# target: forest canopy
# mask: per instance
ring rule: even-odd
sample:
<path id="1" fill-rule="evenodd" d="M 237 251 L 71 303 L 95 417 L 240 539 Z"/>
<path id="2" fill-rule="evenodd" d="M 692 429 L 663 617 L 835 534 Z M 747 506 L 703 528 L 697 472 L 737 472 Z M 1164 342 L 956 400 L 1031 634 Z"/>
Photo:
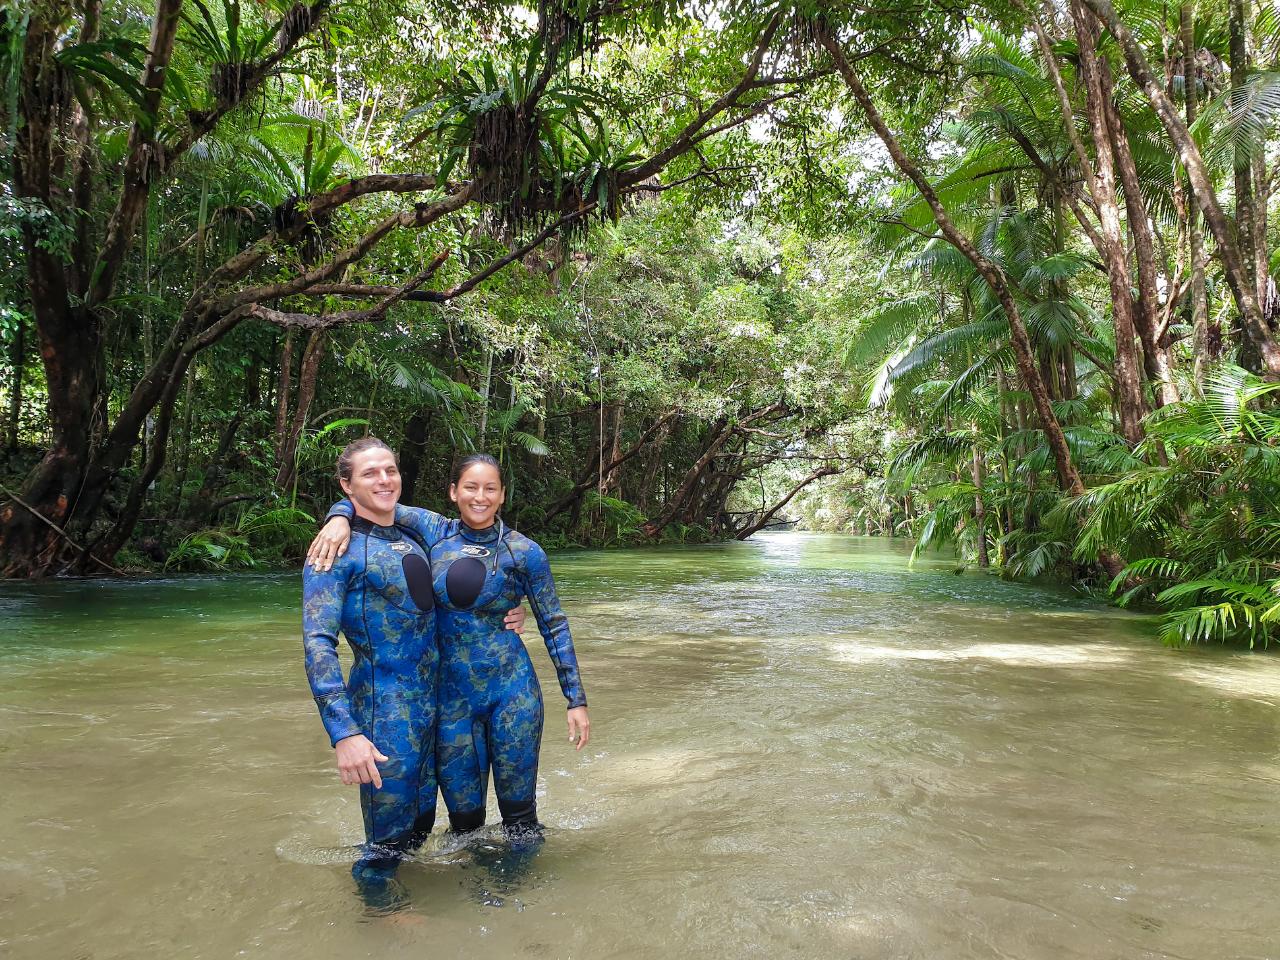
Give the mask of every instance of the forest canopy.
<path id="1" fill-rule="evenodd" d="M 1268 643 L 1280 618 L 1280 386 L 1277 214 L 1280 12 L 1276 0 L 1219 0 L 857 4 L 552 0 L 540 4 L 251 0 L 39 1 L 1 7 L 5 185 L 0 197 L 1 572 L 18 578 L 142 569 L 233 569 L 295 560 L 337 490 L 333 459 L 345 442 L 371 432 L 399 450 L 406 502 L 444 509 L 448 464 L 458 452 L 487 450 L 508 470 L 508 519 L 549 544 L 611 544 L 741 538 L 782 519 L 867 535 L 904 535 L 1010 577 L 1052 576 L 1164 611 L 1167 640 Z"/>

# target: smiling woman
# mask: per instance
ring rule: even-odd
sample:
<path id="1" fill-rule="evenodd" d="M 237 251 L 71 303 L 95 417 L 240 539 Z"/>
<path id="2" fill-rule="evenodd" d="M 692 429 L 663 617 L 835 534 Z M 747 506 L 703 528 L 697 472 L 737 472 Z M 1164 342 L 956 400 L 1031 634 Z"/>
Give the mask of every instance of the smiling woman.
<path id="1" fill-rule="evenodd" d="M 462 519 L 430 553 L 440 630 L 442 662 L 437 760 L 441 786 L 454 830 L 473 830 L 484 823 L 488 780 L 491 770 L 504 829 L 519 842 L 539 835 L 535 796 L 543 717 L 542 694 L 528 654 L 520 639 L 499 626 L 494 615 L 527 596 L 568 704 L 568 738 L 580 749 L 588 742 L 590 725 L 571 635 L 558 599 L 545 552 L 539 545 L 506 526 L 497 515 L 506 495 L 498 461 L 486 454 L 472 454 L 457 461 L 449 491 Z"/>
<path id="2" fill-rule="evenodd" d="M 505 501 L 505 489 L 497 461 L 487 454 L 472 454 L 459 460 L 453 472 L 449 493 L 451 501 L 456 504 L 463 522 L 472 529 L 483 529 L 492 525 L 499 509 Z"/>

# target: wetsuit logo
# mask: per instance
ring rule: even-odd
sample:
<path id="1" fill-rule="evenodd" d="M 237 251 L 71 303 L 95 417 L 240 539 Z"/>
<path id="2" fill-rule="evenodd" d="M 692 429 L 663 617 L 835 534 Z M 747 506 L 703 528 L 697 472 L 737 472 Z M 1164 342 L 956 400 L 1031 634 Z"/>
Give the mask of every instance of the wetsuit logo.
<path id="1" fill-rule="evenodd" d="M 490 550 L 484 547 L 475 545 L 467 545 L 461 548 L 462 553 L 467 556 L 481 558 L 489 557 L 491 555 Z"/>
<path id="2" fill-rule="evenodd" d="M 390 544 L 391 549 L 397 552 L 406 554 L 411 552 L 412 550 L 410 545 L 402 541 L 397 541 Z"/>

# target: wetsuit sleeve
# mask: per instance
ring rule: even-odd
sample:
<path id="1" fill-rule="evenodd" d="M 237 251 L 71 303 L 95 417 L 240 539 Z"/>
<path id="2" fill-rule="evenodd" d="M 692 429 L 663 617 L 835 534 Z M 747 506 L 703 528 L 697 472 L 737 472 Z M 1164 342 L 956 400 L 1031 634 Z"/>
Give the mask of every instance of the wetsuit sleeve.
<path id="1" fill-rule="evenodd" d="M 338 654 L 338 637 L 343 609 L 354 565 L 346 558 L 340 558 L 329 571 L 318 572 L 309 564 L 304 571 L 303 608 L 303 640 L 306 672 L 321 718 L 332 745 L 345 738 L 364 732 L 354 720 Z"/>
<path id="2" fill-rule="evenodd" d="M 441 515 L 430 510 L 398 504 L 395 511 L 395 524 L 414 533 L 428 548 L 444 538 L 449 520 Z"/>
<path id="3" fill-rule="evenodd" d="M 339 516 L 350 520 L 354 518 L 355 514 L 354 506 L 350 500 L 345 498 L 336 502 L 330 507 L 325 519 L 326 524 L 331 519 Z"/>
<path id="4" fill-rule="evenodd" d="M 444 538 L 448 519 L 430 510 L 397 504 L 395 515 L 395 524 L 410 531 L 429 547 Z M 336 516 L 344 517 L 349 520 L 355 516 L 354 507 L 350 500 L 344 498 L 331 506 L 325 519 L 326 522 Z"/>
<path id="5" fill-rule="evenodd" d="M 525 592 L 552 661 L 555 666 L 560 686 L 570 709 L 587 705 L 580 677 L 576 656 L 566 616 L 561 608 L 546 554 L 540 546 L 531 542 L 524 558 L 523 577 Z"/>

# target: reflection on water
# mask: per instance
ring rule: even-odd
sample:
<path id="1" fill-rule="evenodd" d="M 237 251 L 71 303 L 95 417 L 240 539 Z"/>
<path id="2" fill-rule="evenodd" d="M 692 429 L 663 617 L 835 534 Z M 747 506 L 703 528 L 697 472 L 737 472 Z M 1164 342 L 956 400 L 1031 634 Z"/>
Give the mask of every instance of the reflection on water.
<path id="1" fill-rule="evenodd" d="M 904 545 L 848 538 L 778 533 L 744 545 L 557 555 L 554 565 L 575 631 L 592 708 L 593 740 L 586 756 L 572 752 L 555 710 L 549 713 L 539 791 L 549 839 L 524 873 L 507 871 L 494 836 L 467 845 L 438 833 L 400 874 L 414 907 L 393 919 L 367 917 L 351 891 L 348 869 L 360 822 L 357 796 L 339 783 L 301 671 L 297 576 L 186 579 L 153 583 L 0 584 L 0 748 L 6 773 L 0 808 L 0 953 L 17 958 L 251 957 L 672 957 L 1040 958 L 1275 957 L 1280 934 L 1275 803 L 1280 777 L 1280 659 L 1215 650 L 1169 651 L 1156 644 L 1150 621 L 1085 603 L 1071 594 L 954 573 L 944 562 L 907 570 Z M 561 700 L 537 638 L 531 644 L 549 705 Z"/>

